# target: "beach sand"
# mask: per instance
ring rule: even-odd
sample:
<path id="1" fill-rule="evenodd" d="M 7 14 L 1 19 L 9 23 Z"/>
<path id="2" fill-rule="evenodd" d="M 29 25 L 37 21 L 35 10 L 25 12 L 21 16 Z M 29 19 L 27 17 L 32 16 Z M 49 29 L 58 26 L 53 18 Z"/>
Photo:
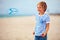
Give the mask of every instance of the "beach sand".
<path id="1" fill-rule="evenodd" d="M 35 26 L 35 16 L 25 16 L 19 17 L 21 16 L 17 17 L 10 17 L 0 18 L 0 40 L 34 40 L 34 35 L 32 33 Z M 50 20 L 51 20 L 50 24 L 50 28 L 48 34 L 48 40 L 60 40 L 60 15 L 50 15 Z"/>

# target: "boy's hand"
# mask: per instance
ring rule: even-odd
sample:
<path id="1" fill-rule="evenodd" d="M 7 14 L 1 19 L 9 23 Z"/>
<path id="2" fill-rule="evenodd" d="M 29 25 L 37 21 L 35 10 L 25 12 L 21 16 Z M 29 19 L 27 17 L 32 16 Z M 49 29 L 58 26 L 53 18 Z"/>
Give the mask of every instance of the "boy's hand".
<path id="1" fill-rule="evenodd" d="M 45 37 L 47 33 L 44 33 L 40 36 Z"/>
<path id="2" fill-rule="evenodd" d="M 35 33 L 36 32 L 33 32 L 33 36 Z"/>

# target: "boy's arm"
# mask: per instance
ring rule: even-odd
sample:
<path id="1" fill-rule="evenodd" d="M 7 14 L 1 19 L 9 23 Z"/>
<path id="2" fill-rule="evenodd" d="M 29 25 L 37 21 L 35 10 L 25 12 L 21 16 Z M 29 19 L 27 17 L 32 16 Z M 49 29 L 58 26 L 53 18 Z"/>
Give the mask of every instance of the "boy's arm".
<path id="1" fill-rule="evenodd" d="M 49 29 L 50 23 L 50 19 L 49 14 L 46 19 L 46 29 L 45 33 L 47 34 Z"/>
<path id="2" fill-rule="evenodd" d="M 45 33 L 47 34 L 48 32 L 50 23 L 47 23 L 46 25 L 46 29 Z"/>
<path id="3" fill-rule="evenodd" d="M 46 26 L 46 30 L 42 35 L 43 38 L 48 32 L 50 23 L 47 23 Z"/>
<path id="4" fill-rule="evenodd" d="M 50 24 L 50 18 L 51 17 L 47 16 L 46 21 L 46 29 L 44 33 L 42 34 L 43 38 L 48 32 Z"/>

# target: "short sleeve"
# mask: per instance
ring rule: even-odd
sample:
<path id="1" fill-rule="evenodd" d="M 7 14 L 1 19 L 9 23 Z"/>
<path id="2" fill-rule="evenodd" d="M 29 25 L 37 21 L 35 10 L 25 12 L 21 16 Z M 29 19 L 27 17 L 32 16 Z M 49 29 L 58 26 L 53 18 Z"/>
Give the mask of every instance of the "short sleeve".
<path id="1" fill-rule="evenodd" d="M 50 23 L 50 17 L 48 15 L 46 18 L 46 23 Z"/>

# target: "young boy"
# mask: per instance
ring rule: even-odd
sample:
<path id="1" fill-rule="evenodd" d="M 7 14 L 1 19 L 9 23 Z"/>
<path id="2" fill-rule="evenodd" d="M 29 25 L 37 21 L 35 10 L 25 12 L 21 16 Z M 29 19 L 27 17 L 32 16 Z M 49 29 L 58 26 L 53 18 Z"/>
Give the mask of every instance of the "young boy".
<path id="1" fill-rule="evenodd" d="M 47 34 L 49 29 L 50 19 L 49 15 L 45 13 L 45 12 L 47 8 L 47 4 L 43 1 L 39 2 L 37 5 L 37 9 L 39 13 L 36 15 L 36 22 L 35 31 L 33 33 L 35 36 L 35 40 L 47 40 Z"/>

